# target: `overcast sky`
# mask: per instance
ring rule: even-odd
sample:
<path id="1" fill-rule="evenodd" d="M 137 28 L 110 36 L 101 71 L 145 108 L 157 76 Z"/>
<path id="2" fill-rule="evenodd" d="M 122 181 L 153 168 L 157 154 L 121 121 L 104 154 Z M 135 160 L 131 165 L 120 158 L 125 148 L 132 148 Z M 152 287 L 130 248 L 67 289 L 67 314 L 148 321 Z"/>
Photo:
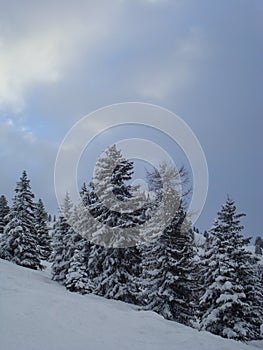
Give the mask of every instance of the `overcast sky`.
<path id="1" fill-rule="evenodd" d="M 180 116 L 192 129 L 200 141 L 207 158 L 210 182 L 207 202 L 197 224 L 202 230 L 210 227 L 218 210 L 228 194 L 236 201 L 239 210 L 248 214 L 244 222 L 248 236 L 262 234 L 263 164 L 262 160 L 263 88 L 263 0 L 168 0 L 28 1 L 0 1 L 0 160 L 1 164 L 0 193 L 12 198 L 15 184 L 23 169 L 27 169 L 36 197 L 42 197 L 50 211 L 55 212 L 57 205 L 54 193 L 53 177 L 54 163 L 58 148 L 66 133 L 81 117 L 97 109 L 110 104 L 129 101 L 149 102 L 169 109 Z M 110 137 L 106 135 L 103 144 L 122 136 L 113 132 Z M 149 132 L 148 138 L 158 143 L 158 136 Z M 169 145 L 168 150 L 174 155 L 173 147 Z M 124 131 L 125 138 L 130 132 Z"/>

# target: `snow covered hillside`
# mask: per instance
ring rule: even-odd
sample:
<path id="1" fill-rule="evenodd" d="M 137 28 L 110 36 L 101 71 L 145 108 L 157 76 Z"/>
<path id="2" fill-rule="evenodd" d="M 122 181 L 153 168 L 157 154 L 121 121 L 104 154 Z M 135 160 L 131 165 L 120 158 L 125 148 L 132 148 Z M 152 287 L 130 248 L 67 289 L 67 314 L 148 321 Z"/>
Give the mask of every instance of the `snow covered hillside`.
<path id="1" fill-rule="evenodd" d="M 92 295 L 83 296 L 71 293 L 57 283 L 50 280 L 49 271 L 35 271 L 23 268 L 0 259 L 0 328 L 1 350 L 8 350 L 114 350 L 173 350 L 252 350 L 258 348 L 263 348 L 263 342 L 254 342 L 249 345 L 221 338 L 206 332 L 200 332 L 174 322 L 164 320 L 162 317 L 152 312 L 138 311 L 136 307 L 121 302 L 111 301 Z"/>

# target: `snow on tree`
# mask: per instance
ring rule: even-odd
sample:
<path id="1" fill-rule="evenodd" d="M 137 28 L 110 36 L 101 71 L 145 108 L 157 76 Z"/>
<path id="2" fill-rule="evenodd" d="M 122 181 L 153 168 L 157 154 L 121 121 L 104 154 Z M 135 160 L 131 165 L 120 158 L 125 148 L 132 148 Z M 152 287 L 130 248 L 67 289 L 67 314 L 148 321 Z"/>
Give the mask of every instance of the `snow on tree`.
<path id="1" fill-rule="evenodd" d="M 105 258 L 107 254 L 107 248 L 97 244 L 92 244 L 91 246 L 90 253 L 88 261 L 88 265 L 87 270 L 88 268 L 89 277 L 92 282 L 92 291 L 94 294 L 103 295 L 101 291 L 101 284 L 103 273 L 103 263 Z"/>
<path id="2" fill-rule="evenodd" d="M 108 148 L 97 161 L 95 174 L 91 183 L 91 190 L 88 197 L 89 201 L 89 211 L 97 220 L 111 228 L 114 227 L 128 228 L 136 225 L 135 220 L 140 221 L 141 214 L 140 207 L 142 197 L 138 196 L 139 192 L 136 192 L 137 189 L 125 183 L 132 179 L 133 167 L 133 163 L 125 159 L 115 145 Z M 133 235 L 138 231 L 133 230 L 129 236 L 124 234 L 128 231 L 120 230 L 108 230 L 112 232 L 97 232 L 99 236 L 94 238 L 94 242 L 101 244 L 105 243 L 106 246 L 117 246 L 119 241 L 125 241 L 119 246 L 130 246 L 139 239 Z M 102 237 L 102 233 L 105 234 L 105 238 Z M 102 238 L 101 242 L 98 241 Z"/>
<path id="3" fill-rule="evenodd" d="M 7 200 L 5 196 L 3 195 L 1 195 L 0 198 L 0 235 L 3 234 L 5 226 L 7 225 L 8 221 L 8 216 L 10 208 L 9 208 Z"/>
<path id="4" fill-rule="evenodd" d="M 42 268 L 40 261 L 39 254 L 37 249 L 36 232 L 34 224 L 34 195 L 31 190 L 30 182 L 25 171 L 23 171 L 20 181 L 18 181 L 15 190 L 15 196 L 13 201 L 13 205 L 8 216 L 9 223 L 5 228 L 4 233 L 1 238 L 1 256 L 6 256 L 7 259 L 20 265 L 34 269 Z"/>
<path id="5" fill-rule="evenodd" d="M 36 243 L 34 239 L 27 228 L 23 226 L 23 224 L 21 220 L 14 217 L 8 224 L 5 228 L 3 236 L 1 240 L 0 249 L 0 256 L 5 259 L 17 264 L 21 266 L 33 269 L 42 268 L 38 256 L 36 247 Z"/>
<path id="6" fill-rule="evenodd" d="M 242 341 L 260 338 L 260 325 L 262 321 L 262 296 L 260 290 L 258 275 L 255 273 L 256 269 L 256 263 L 251 253 L 245 249 L 250 239 L 244 238 L 241 233 L 243 227 L 240 223 L 240 218 L 245 214 L 237 214 L 234 201 L 228 198 L 226 202 L 219 213 L 214 225 L 209 232 L 209 239 L 207 249 L 202 260 L 202 283 L 204 287 L 200 302 L 201 319 L 200 328 L 224 337 Z"/>
<path id="7" fill-rule="evenodd" d="M 125 183 L 132 178 L 133 168 L 133 163 L 125 159 L 115 145 L 107 149 L 103 155 L 98 160 L 93 180 L 88 190 L 82 190 L 88 194 L 83 201 L 95 221 L 90 227 L 93 245 L 90 257 L 89 270 L 94 269 L 94 282 L 95 288 L 94 292 L 105 297 L 131 302 L 135 302 L 137 289 L 134 279 L 134 275 L 135 269 L 131 269 L 131 264 L 140 264 L 136 260 L 138 256 L 138 251 L 134 246 L 140 236 L 140 231 L 135 220 L 140 220 L 141 215 L 140 208 L 141 198 L 135 193 L 135 189 Z"/>
<path id="8" fill-rule="evenodd" d="M 49 257 L 51 253 L 51 237 L 49 236 L 48 221 L 48 215 L 46 211 L 43 203 L 41 199 L 39 199 L 39 200 L 35 205 L 34 215 L 35 219 L 34 218 L 37 240 L 38 248 L 40 255 L 41 259 L 48 260 Z"/>
<path id="9" fill-rule="evenodd" d="M 90 254 L 91 246 L 90 242 L 89 242 L 84 239 L 80 239 L 76 244 L 74 252 L 69 264 L 68 272 L 67 273 L 65 283 L 66 288 L 72 292 L 77 292 L 81 294 L 85 294 L 93 291 L 94 287 L 90 279 L 88 271 L 88 263 Z"/>
<path id="10" fill-rule="evenodd" d="M 140 262 L 139 253 L 136 247 L 129 247 L 127 248 L 104 248 L 104 258 L 102 264 L 102 273 L 98 276 L 96 286 L 95 293 L 110 299 L 115 299 L 134 304 L 138 304 L 138 279 L 136 275 L 136 267 L 138 267 Z"/>
<path id="11" fill-rule="evenodd" d="M 258 255 L 262 255 L 263 253 L 263 240 L 259 235 L 257 238 L 256 236 L 255 245 L 255 254 Z"/>
<path id="12" fill-rule="evenodd" d="M 27 228 L 31 234 L 36 236 L 35 228 L 34 223 L 34 195 L 31 190 L 30 181 L 27 176 L 26 171 L 23 171 L 19 183 L 18 181 L 15 190 L 15 196 L 13 202 L 13 206 L 12 211 L 15 216 L 20 219 L 23 224 L 23 226 Z"/>
<path id="13" fill-rule="evenodd" d="M 145 235 L 149 241 L 141 246 L 142 252 L 142 293 L 141 300 L 144 305 L 145 309 L 152 310 L 162 315 L 166 318 L 190 325 L 194 317 L 194 292 L 196 283 L 194 273 L 195 268 L 194 255 L 194 242 L 189 222 L 186 219 L 186 214 L 182 207 L 181 197 L 178 192 L 178 173 L 167 164 L 163 164 L 160 168 L 159 172 L 165 183 L 164 187 L 160 186 L 154 177 L 159 176 L 156 171 L 148 178 L 153 185 L 158 184 L 157 201 L 159 206 L 153 215 L 156 219 L 147 223 Z"/>
<path id="14" fill-rule="evenodd" d="M 69 268 L 71 260 L 73 257 L 77 242 L 81 240 L 82 236 L 74 229 L 74 215 L 77 215 L 77 209 L 74 209 L 69 194 L 67 193 L 64 200 L 61 213 L 58 220 L 55 225 L 53 236 L 53 250 L 51 255 L 52 267 L 52 278 L 58 281 L 63 284 L 65 284 L 66 278 Z"/>
<path id="15" fill-rule="evenodd" d="M 256 245 L 255 248 L 255 254 L 258 255 L 263 255 L 262 250 L 262 248 L 258 245 Z"/>
<path id="16" fill-rule="evenodd" d="M 15 257 L 15 255 L 19 249 L 18 241 L 21 230 L 23 233 L 23 230 L 21 226 L 21 222 L 15 217 L 13 217 L 5 227 L 3 235 L 0 238 L 0 256 L 1 258 L 12 262 Z"/>
<path id="17" fill-rule="evenodd" d="M 67 235 L 70 227 L 63 215 L 61 214 L 58 219 L 55 225 L 53 236 L 52 248 L 53 248 L 51 256 L 52 266 L 51 265 L 52 271 L 52 279 L 59 282 L 63 284 L 65 281 L 68 270 L 68 261 L 66 261 L 66 247 L 67 249 L 66 241 Z"/>
<path id="18" fill-rule="evenodd" d="M 142 246 L 142 287 L 143 291 L 142 295 L 142 299 L 145 309 L 154 311 L 162 315 L 167 319 L 173 320 L 187 325 L 191 325 L 194 319 L 196 305 L 195 301 L 196 283 L 196 277 L 194 273 L 196 268 L 194 258 L 195 253 L 193 236 L 192 236 L 189 223 L 185 222 L 186 213 L 180 208 L 170 224 L 161 235 L 156 235 L 147 243 Z"/>

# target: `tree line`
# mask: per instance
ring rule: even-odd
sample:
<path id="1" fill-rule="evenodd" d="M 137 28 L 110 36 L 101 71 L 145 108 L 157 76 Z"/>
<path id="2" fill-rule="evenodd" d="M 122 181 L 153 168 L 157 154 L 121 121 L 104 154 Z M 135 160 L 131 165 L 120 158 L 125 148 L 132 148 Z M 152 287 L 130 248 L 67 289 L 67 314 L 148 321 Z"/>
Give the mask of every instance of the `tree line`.
<path id="1" fill-rule="evenodd" d="M 133 172 L 133 163 L 123 157 L 114 144 L 98 160 L 94 176 L 88 185 L 84 184 L 80 192 L 81 202 L 73 207 L 69 194 L 65 195 L 64 203 L 51 234 L 49 232 L 48 216 L 41 199 L 35 203 L 29 180 L 25 170 L 17 184 L 11 209 L 4 196 L 0 196 L 0 257 L 25 267 L 42 269 L 46 261 L 51 262 L 53 280 L 57 281 L 66 287 L 69 291 L 83 294 L 91 293 L 108 298 L 135 304 L 141 309 L 154 311 L 168 319 L 227 338 L 244 341 L 262 338 L 261 329 L 263 310 L 262 271 L 256 257 L 246 249 L 250 239 L 243 236 L 244 227 L 240 224 L 243 214 L 237 213 L 235 203 L 232 199 L 228 198 L 219 211 L 212 227 L 203 237 L 203 243 L 197 246 L 190 219 L 186 213 L 184 197 L 190 192 L 186 185 L 180 194 L 177 187 L 187 183 L 187 175 L 184 169 L 178 171 L 166 164 L 147 172 L 147 180 L 153 196 L 141 191 L 135 186 L 129 185 Z M 131 211 L 122 209 L 135 208 Z"/>

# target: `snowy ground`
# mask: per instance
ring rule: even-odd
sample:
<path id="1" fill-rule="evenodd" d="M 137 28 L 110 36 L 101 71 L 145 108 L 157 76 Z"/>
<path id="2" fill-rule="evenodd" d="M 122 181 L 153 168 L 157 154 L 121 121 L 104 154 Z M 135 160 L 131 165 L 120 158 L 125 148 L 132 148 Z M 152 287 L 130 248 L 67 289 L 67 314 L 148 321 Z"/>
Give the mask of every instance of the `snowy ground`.
<path id="1" fill-rule="evenodd" d="M 70 293 L 55 282 L 51 281 L 48 271 L 41 272 L 28 270 L 0 259 L 0 350 L 110 350 L 204 350 L 255 350 L 263 347 L 263 342 L 258 342 L 248 345 L 223 339 L 205 332 L 200 332 L 176 323 L 167 321 L 153 312 L 136 311 L 136 307 L 119 302 L 111 301 L 91 295 L 82 296 L 77 294 Z"/>

